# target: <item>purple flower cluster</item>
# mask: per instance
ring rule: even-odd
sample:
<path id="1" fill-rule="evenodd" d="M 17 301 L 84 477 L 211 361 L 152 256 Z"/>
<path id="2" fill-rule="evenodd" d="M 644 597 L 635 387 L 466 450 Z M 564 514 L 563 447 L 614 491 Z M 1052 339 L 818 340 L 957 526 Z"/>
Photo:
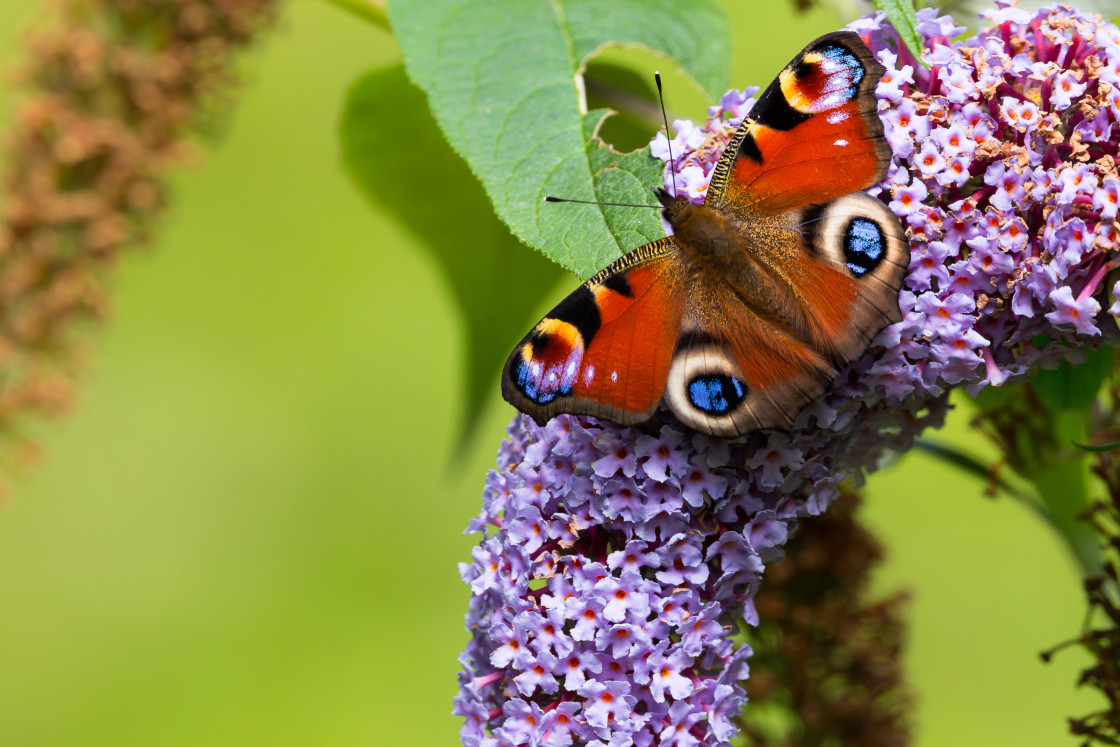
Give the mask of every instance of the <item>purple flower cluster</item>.
<path id="1" fill-rule="evenodd" d="M 667 425 L 651 435 L 586 418 L 559 416 L 542 429 L 521 415 L 511 425 L 495 470 L 488 477 L 483 512 L 470 526 L 487 536 L 461 570 L 473 593 L 467 625 L 475 636 L 463 659 L 466 668 L 455 712 L 466 717 L 464 745 L 690 745 L 723 743 L 736 731 L 730 720 L 746 700 L 740 681 L 746 677 L 749 646 L 733 644 L 734 619 L 758 622 L 751 601 L 765 561 L 773 557 L 798 509 L 775 494 L 762 501 L 742 464 L 757 462 L 756 478 L 779 483 L 825 477 L 823 464 L 807 468 L 798 456 L 776 449 L 770 454 L 752 454 L 744 446 L 697 435 L 685 436 Z"/>
<path id="2" fill-rule="evenodd" d="M 927 10 L 922 17 L 928 69 L 912 60 L 901 45 L 892 53 L 886 33 L 875 20 L 854 23 L 889 71 L 877 91 L 887 135 L 895 156 L 881 195 L 906 224 L 913 254 L 900 303 L 906 319 L 879 338 L 887 353 L 878 357 L 869 384 L 898 397 L 932 395 L 963 382 L 971 393 L 1024 374 L 1033 367 L 1083 352 L 1086 340 L 1117 329 L 1111 318 L 1101 325 L 1100 289 L 1115 260 L 1120 179 L 1117 168 L 1120 121 L 1120 35 L 1116 27 L 1061 5 L 1033 14 L 1007 5 L 983 14 L 994 26 L 962 45 L 948 41 L 963 29 Z"/>
<path id="3" fill-rule="evenodd" d="M 1117 329 L 1098 301 L 1117 248 L 1120 178 L 1115 160 L 1120 140 L 1120 31 L 1098 19 L 1057 5 L 1034 14 L 1003 5 L 983 15 L 994 25 L 965 43 L 950 41 L 964 30 L 930 8 L 918 12 L 927 68 L 912 58 L 882 14 L 852 24 L 887 68 L 877 90 L 885 131 L 894 153 L 888 178 L 874 190 L 905 224 L 913 257 L 900 299 L 904 320 L 882 331 L 868 353 L 839 374 L 826 394 L 801 413 L 790 434 L 758 433 L 730 441 L 689 434 L 664 411 L 651 429 L 626 428 L 584 417 L 561 416 L 542 428 L 520 415 L 514 421 L 485 487 L 482 513 L 469 526 L 485 536 L 461 574 L 473 591 L 456 713 L 466 718 L 461 741 L 470 747 L 724 745 L 736 731 L 731 721 L 744 703 L 749 646 L 733 639 L 742 622 L 756 624 L 753 598 L 766 564 L 778 556 L 798 517 L 824 512 L 845 479 L 861 480 L 892 452 L 906 451 L 924 428 L 941 424 L 949 389 L 964 384 L 971 392 L 1084 353 L 1084 347 Z M 719 153 L 753 102 L 754 91 L 727 93 L 702 126 L 678 121 L 665 183 L 701 202 Z M 653 141 L 653 155 L 669 160 L 665 137 Z M 1111 312 L 1120 315 L 1120 288 Z"/>

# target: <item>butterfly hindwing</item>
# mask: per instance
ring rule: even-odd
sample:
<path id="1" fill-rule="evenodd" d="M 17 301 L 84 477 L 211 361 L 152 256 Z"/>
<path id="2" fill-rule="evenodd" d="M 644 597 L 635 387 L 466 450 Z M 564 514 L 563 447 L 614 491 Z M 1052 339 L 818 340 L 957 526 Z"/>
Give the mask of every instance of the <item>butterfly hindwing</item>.
<path id="1" fill-rule="evenodd" d="M 885 176 L 891 152 L 884 138 L 873 89 L 885 70 L 854 32 L 836 32 L 819 38 L 803 50 L 763 92 L 721 155 L 708 189 L 706 204 L 729 211 L 774 213 L 839 197 L 874 185 Z"/>
<path id="2" fill-rule="evenodd" d="M 744 304 L 728 286 L 706 284 L 705 289 L 695 289 L 697 303 L 688 311 L 670 367 L 665 390 L 665 400 L 680 420 L 696 430 L 714 435 L 729 436 L 761 429 L 787 429 L 798 410 L 821 393 L 836 371 L 822 355 L 782 325 Z"/>
<path id="3" fill-rule="evenodd" d="M 820 300 L 813 306 L 820 311 L 816 316 L 821 325 L 818 331 L 826 337 L 824 344 L 818 339 L 814 344 L 830 353 L 837 362 L 846 363 L 861 355 L 879 331 L 902 318 L 897 297 L 910 263 L 909 243 L 897 218 L 885 204 L 863 192 L 856 192 L 795 213 L 802 226 L 800 234 L 811 260 L 812 270 L 806 275 L 813 279 L 803 286 L 806 293 L 817 293 Z M 824 292 L 849 284 L 855 289 L 850 301 L 831 308 L 822 295 L 832 295 Z"/>
<path id="4" fill-rule="evenodd" d="M 787 226 L 768 225 L 754 240 L 747 239 L 750 260 L 728 264 L 723 273 L 706 275 L 687 291 L 688 303 L 665 389 L 665 400 L 680 420 L 697 430 L 716 435 L 730 436 L 762 429 L 787 430 L 800 410 L 821 394 L 839 369 L 863 353 L 879 331 L 901 318 L 896 296 L 909 263 L 909 246 L 897 220 L 884 204 L 860 191 L 826 203 L 775 217 Z"/>
<path id="5" fill-rule="evenodd" d="M 502 387 L 504 398 L 542 424 L 558 413 L 588 414 L 626 424 L 648 420 L 661 399 L 685 301 L 680 291 L 680 262 L 670 237 L 634 249 L 583 284 L 535 326 L 510 355 L 502 374 Z"/>

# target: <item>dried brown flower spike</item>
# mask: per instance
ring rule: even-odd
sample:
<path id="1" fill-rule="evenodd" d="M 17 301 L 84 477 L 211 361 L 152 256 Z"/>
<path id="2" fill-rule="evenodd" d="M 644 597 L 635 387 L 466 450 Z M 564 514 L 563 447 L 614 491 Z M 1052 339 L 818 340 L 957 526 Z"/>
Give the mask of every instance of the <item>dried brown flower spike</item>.
<path id="1" fill-rule="evenodd" d="M 53 415 L 67 405 L 86 323 L 104 316 L 107 281 L 119 249 L 144 242 L 164 206 L 168 168 L 183 161 L 192 130 L 197 130 L 234 81 L 232 58 L 273 15 L 276 0 L 62 0 L 51 4 L 52 25 L 33 34 L 20 78 L 28 92 L 5 143 L 7 169 L 2 181 L 0 228 L 0 431 L 8 440 L 4 447 L 29 445 L 20 436 L 21 424 L 29 415 Z"/>

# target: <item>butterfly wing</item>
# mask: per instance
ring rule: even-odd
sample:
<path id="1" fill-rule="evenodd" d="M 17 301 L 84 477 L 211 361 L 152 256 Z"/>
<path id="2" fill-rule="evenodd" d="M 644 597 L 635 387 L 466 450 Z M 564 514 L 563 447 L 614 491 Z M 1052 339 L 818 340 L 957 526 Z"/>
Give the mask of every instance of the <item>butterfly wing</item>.
<path id="1" fill-rule="evenodd" d="M 856 34 L 844 32 L 824 36 L 808 46 L 765 91 L 720 158 L 707 192 L 705 225 L 717 231 L 693 230 L 693 244 L 666 204 L 666 217 L 675 224 L 677 238 L 651 243 L 621 258 L 576 290 L 539 323 L 512 353 L 503 372 L 503 396 L 540 423 L 559 413 L 589 414 L 629 425 L 650 418 L 662 397 L 684 423 L 709 434 L 732 436 L 762 429 L 788 429 L 799 411 L 822 392 L 841 367 L 862 353 L 880 329 L 900 318 L 897 297 L 909 260 L 908 244 L 899 222 L 882 203 L 860 192 L 884 178 L 891 157 L 877 113 L 874 89 L 884 70 Z M 733 231 L 720 228 L 725 219 L 737 223 Z M 743 250 L 727 255 L 727 241 Z"/>
<path id="2" fill-rule="evenodd" d="M 794 212 L 788 216 L 800 226 L 796 241 L 802 248 L 803 270 L 797 279 L 797 288 L 813 311 L 807 337 L 817 349 L 827 354 L 838 366 L 846 364 L 862 354 L 881 329 L 902 319 L 898 298 L 910 261 L 909 241 L 897 217 L 880 201 L 861 191 Z"/>
<path id="3" fill-rule="evenodd" d="M 824 391 L 838 369 L 863 353 L 879 330 L 901 318 L 897 297 L 909 263 L 909 245 L 896 217 L 879 201 L 859 191 L 821 205 L 782 214 L 786 226 L 769 225 L 751 241 L 747 260 L 730 266 L 731 272 L 705 275 L 686 290 L 688 301 L 664 392 L 665 400 L 680 420 L 696 430 L 726 437 L 763 429 L 788 430 L 799 411 Z"/>
<path id="4" fill-rule="evenodd" d="M 733 436 L 761 429 L 788 429 L 797 411 L 822 392 L 836 371 L 823 356 L 790 332 L 747 306 L 727 288 L 707 286 L 697 300 L 697 308 L 686 317 L 670 367 L 664 395 L 666 402 L 680 421 L 696 430 L 714 435 Z"/>
<path id="5" fill-rule="evenodd" d="M 687 292 L 692 306 L 686 313 L 666 386 L 665 399 L 678 417 L 695 429 L 727 437 L 761 429 L 788 429 L 799 411 L 824 391 L 836 371 L 863 353 L 879 331 L 901 318 L 897 298 L 909 263 L 909 245 L 900 223 L 884 204 L 860 191 L 884 179 L 891 155 L 878 115 L 874 90 L 884 70 L 856 34 L 841 32 L 824 36 L 807 46 L 763 93 L 722 154 L 709 185 L 705 205 L 739 224 L 745 255 L 722 275 L 708 273 L 701 284 Z"/>
<path id="6" fill-rule="evenodd" d="M 588 414 L 628 425 L 649 419 L 660 402 L 678 334 L 685 303 L 680 259 L 671 237 L 632 250 L 580 286 L 539 322 L 512 352 L 502 372 L 502 393 L 506 400 L 541 424 L 559 413 Z"/>
<path id="7" fill-rule="evenodd" d="M 877 111 L 874 89 L 885 70 L 855 32 L 835 32 L 819 38 L 804 49 L 763 92 L 723 152 L 708 187 L 706 204 L 733 213 L 775 213 L 829 200 L 869 187 L 885 178 L 891 155 Z"/>

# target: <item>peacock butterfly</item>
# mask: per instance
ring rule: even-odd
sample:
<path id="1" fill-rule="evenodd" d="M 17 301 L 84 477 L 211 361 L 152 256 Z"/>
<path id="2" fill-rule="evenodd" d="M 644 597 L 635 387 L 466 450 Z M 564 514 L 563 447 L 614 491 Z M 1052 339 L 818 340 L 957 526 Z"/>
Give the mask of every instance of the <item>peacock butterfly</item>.
<path id="1" fill-rule="evenodd" d="M 674 234 L 628 252 L 576 289 L 531 330 L 508 358 L 502 377 L 503 397 L 541 424 L 561 413 L 586 414 L 630 425 L 650 419 L 662 399 L 683 423 L 709 435 L 732 436 L 763 429 L 788 429 L 799 411 L 823 392 L 838 370 L 863 353 L 880 329 L 901 319 L 897 297 L 909 262 L 909 247 L 901 224 L 885 205 L 862 191 L 884 179 L 891 155 L 878 114 L 874 89 L 884 70 L 856 33 L 838 31 L 815 40 L 793 59 L 761 95 L 720 156 L 702 206 L 659 189 L 656 194 Z"/>

